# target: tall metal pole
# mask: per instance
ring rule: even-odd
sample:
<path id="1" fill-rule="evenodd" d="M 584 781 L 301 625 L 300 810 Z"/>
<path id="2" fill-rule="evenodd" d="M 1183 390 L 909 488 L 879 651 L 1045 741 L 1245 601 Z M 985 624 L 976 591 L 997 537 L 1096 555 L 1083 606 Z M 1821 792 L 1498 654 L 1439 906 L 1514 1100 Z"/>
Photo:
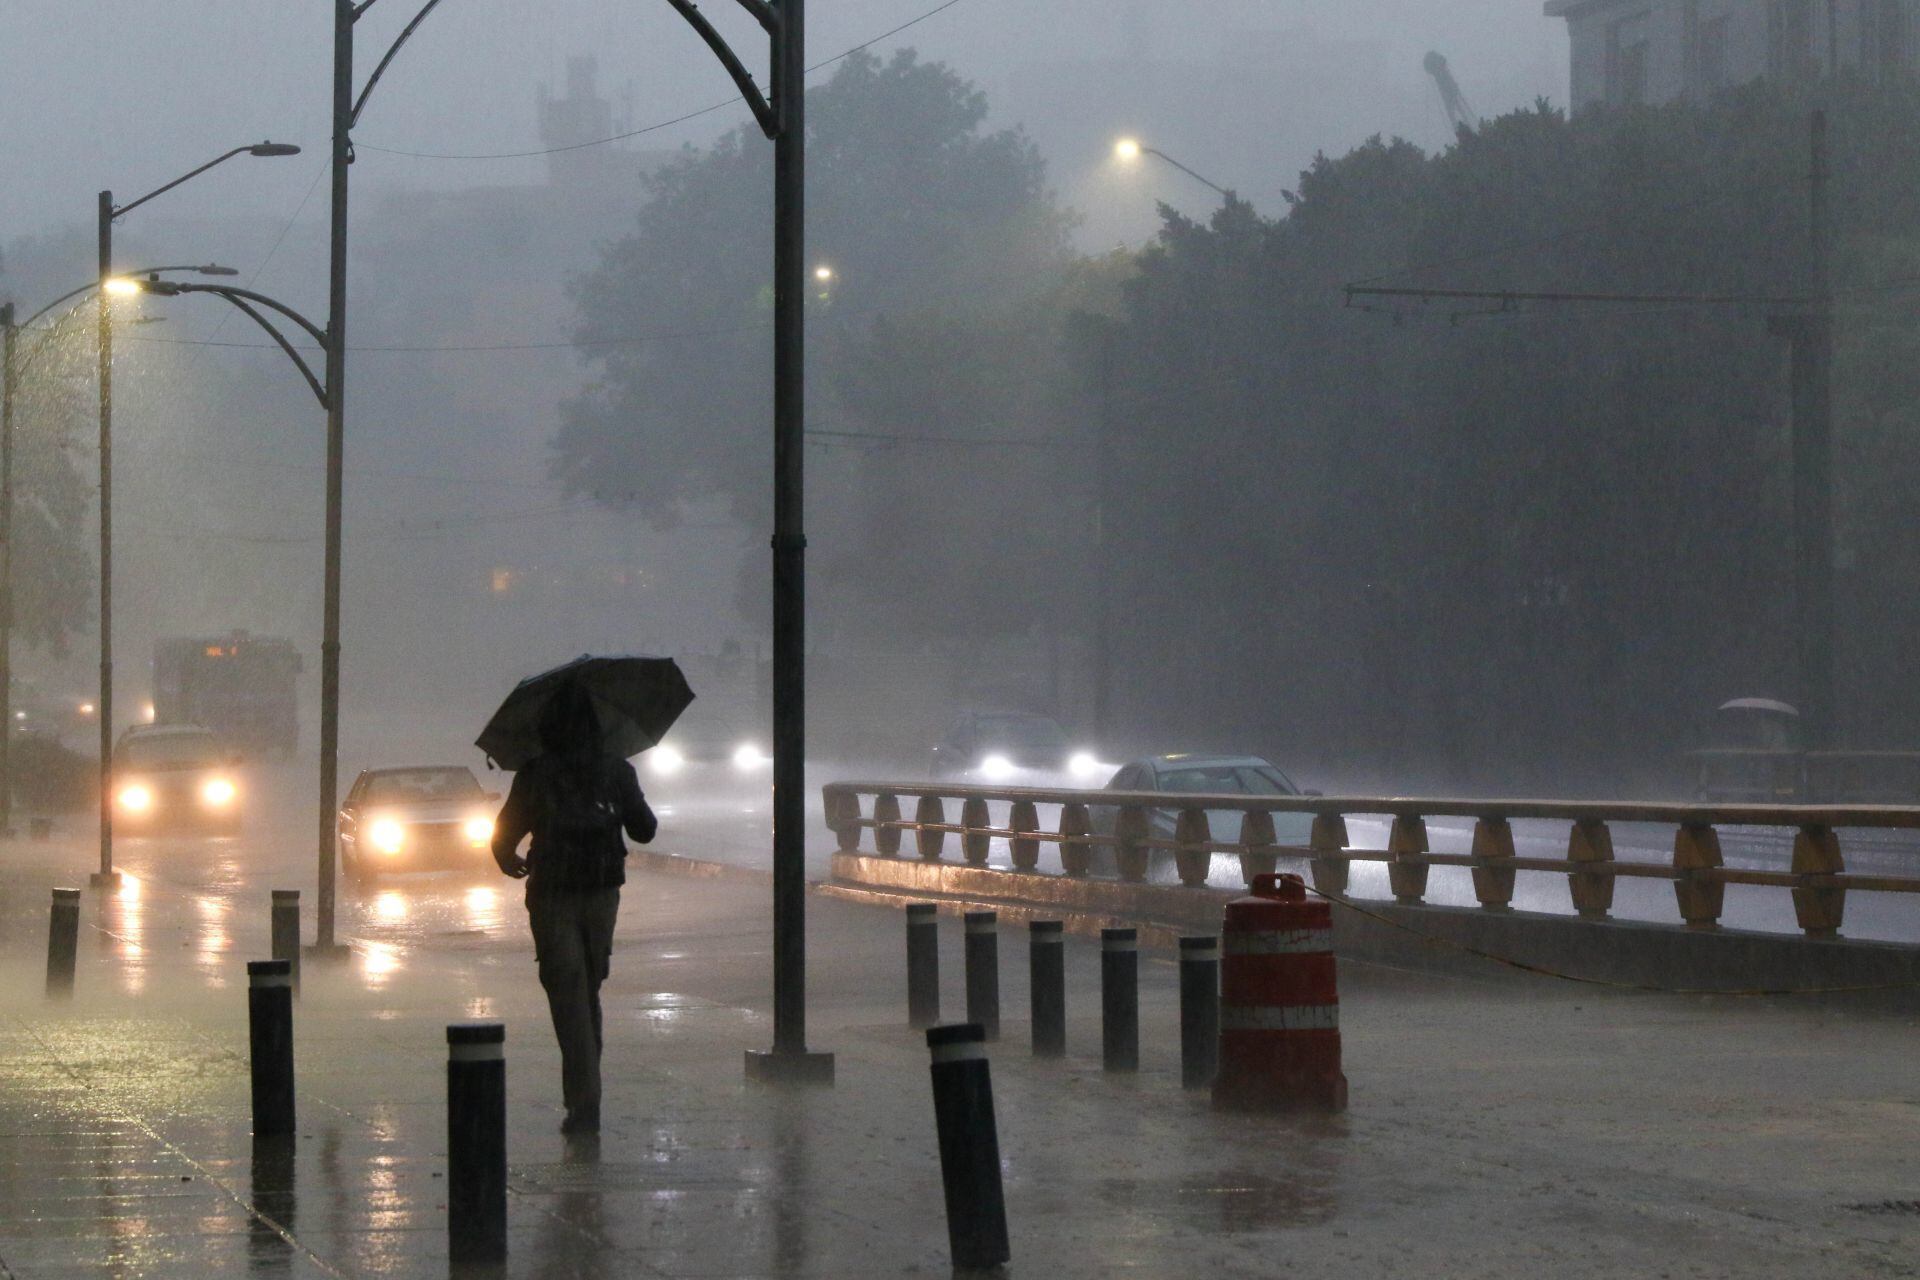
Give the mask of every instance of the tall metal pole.
<path id="1" fill-rule="evenodd" d="M 1831 284 L 1829 276 L 1830 230 L 1828 199 L 1827 121 L 1824 111 L 1813 112 L 1810 127 L 1809 215 L 1814 310 L 1802 342 L 1795 343 L 1793 455 L 1798 648 L 1803 701 L 1802 714 L 1810 750 L 1833 747 L 1837 723 L 1834 671 L 1831 397 L 1833 330 Z"/>
<path id="2" fill-rule="evenodd" d="M 10 750 L 13 731 L 11 695 L 11 666 L 13 597 L 12 545 L 13 531 L 13 470 L 15 369 L 17 337 L 14 305 L 0 305 L 0 438 L 0 837 L 10 836 L 13 781 Z"/>
<path id="3" fill-rule="evenodd" d="M 1826 117 L 1816 110 L 1810 122 L 1809 243 L 1811 262 L 1809 300 L 1794 310 L 1769 317 L 1769 332 L 1789 340 L 1794 584 L 1794 647 L 1801 724 L 1808 750 L 1829 749 L 1836 739 L 1834 584 L 1833 577 L 1831 409 L 1833 341 Z"/>
<path id="4" fill-rule="evenodd" d="M 99 746 L 99 868 L 90 879 L 95 886 L 113 886 L 119 881 L 113 867 L 111 762 L 113 729 L 111 434 L 112 404 L 112 329 L 111 296 L 106 286 L 112 272 L 112 225 L 115 212 L 111 190 L 98 193 L 97 227 L 99 286 L 96 292 L 98 316 L 99 452 L 99 688 L 97 699 Z"/>
<path id="5" fill-rule="evenodd" d="M 1114 557 L 1112 551 L 1113 425 L 1114 323 L 1102 320 L 1097 366 L 1099 404 L 1095 453 L 1096 483 L 1096 540 L 1093 588 L 1095 595 L 1093 650 L 1093 715 L 1095 740 L 1102 751 L 1112 751 L 1111 726 L 1112 653 L 1111 648 Z"/>
<path id="6" fill-rule="evenodd" d="M 348 167 L 351 161 L 353 26 L 356 16 L 353 0 L 335 0 L 329 303 L 325 384 L 327 391 L 326 493 L 318 801 L 318 863 L 316 952 L 334 953 L 336 892 L 335 829 L 338 793 L 340 618 L 347 289 Z"/>
<path id="7" fill-rule="evenodd" d="M 780 124 L 774 142 L 774 383 L 773 686 L 774 801 L 773 876 L 774 1044 L 771 1054 L 748 1054 L 748 1073 L 756 1079 L 823 1083 L 832 1081 L 833 1056 L 807 1052 L 805 1018 L 805 896 L 804 563 L 803 476 L 805 272 L 804 171 L 804 0 L 780 0 L 772 45 L 772 90 Z"/>

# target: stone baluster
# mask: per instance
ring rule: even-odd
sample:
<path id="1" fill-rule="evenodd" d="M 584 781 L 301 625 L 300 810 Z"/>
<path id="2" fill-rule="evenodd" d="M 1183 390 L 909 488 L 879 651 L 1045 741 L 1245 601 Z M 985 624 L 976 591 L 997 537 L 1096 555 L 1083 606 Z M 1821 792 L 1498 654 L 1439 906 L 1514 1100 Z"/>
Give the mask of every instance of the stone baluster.
<path id="1" fill-rule="evenodd" d="M 1594 818 L 1574 822 L 1569 834 L 1568 859 L 1577 866 L 1569 875 L 1569 888 L 1573 906 L 1583 919 L 1608 919 L 1614 896 L 1614 876 L 1578 870 L 1578 864 L 1607 863 L 1615 860 L 1610 830 L 1605 822 Z"/>
<path id="2" fill-rule="evenodd" d="M 897 856 L 901 846 L 901 830 L 887 824 L 900 822 L 901 812 L 898 797 L 891 793 L 881 793 L 875 798 L 873 816 L 875 821 L 873 840 L 876 853 L 886 856 Z"/>
<path id="3" fill-rule="evenodd" d="M 963 828 L 961 843 L 964 860 L 971 865 L 984 867 L 987 863 L 991 838 L 984 829 L 990 826 L 988 803 L 984 798 L 971 797 L 963 800 L 960 824 Z"/>
<path id="4" fill-rule="evenodd" d="M 1343 852 L 1349 845 L 1349 835 L 1343 814 L 1321 813 L 1314 816 L 1310 837 L 1310 847 L 1316 851 Z M 1310 867 L 1314 888 L 1323 893 L 1334 895 L 1346 895 L 1349 883 L 1350 864 L 1346 859 L 1338 857 L 1316 857 L 1311 860 Z"/>
<path id="5" fill-rule="evenodd" d="M 1064 874 L 1074 877 L 1085 877 L 1088 873 L 1091 861 L 1091 846 L 1085 842 L 1091 831 L 1090 813 L 1087 804 L 1075 802 L 1063 805 L 1059 819 L 1060 857 Z"/>
<path id="6" fill-rule="evenodd" d="M 1503 912 L 1510 910 L 1516 874 L 1512 865 L 1497 865 L 1503 861 L 1510 863 L 1515 856 L 1511 823 L 1505 817 L 1491 816 L 1477 819 L 1473 832 L 1471 853 L 1477 859 L 1486 860 L 1472 867 L 1472 879 L 1477 899 L 1484 910 Z"/>
<path id="7" fill-rule="evenodd" d="M 1040 842 L 1036 838 L 1016 836 L 1009 842 L 1011 862 L 1015 870 L 1034 871 L 1038 865 Z M 1011 805 L 1008 826 L 1013 832 L 1036 832 L 1040 830 L 1035 803 L 1031 801 L 1016 801 Z"/>
<path id="8" fill-rule="evenodd" d="M 1115 859 L 1119 878 L 1129 882 L 1145 882 L 1148 872 L 1151 852 L 1139 842 L 1149 838 L 1151 830 L 1150 820 L 1146 809 L 1136 805 L 1128 805 L 1120 808 L 1115 821 Z"/>
<path id="9" fill-rule="evenodd" d="M 1417 815 L 1401 815 L 1395 817 L 1390 831 L 1387 852 L 1393 856 L 1387 865 L 1390 888 L 1397 903 L 1404 905 L 1418 905 L 1423 900 L 1427 884 L 1429 868 L 1425 863 L 1405 860 L 1408 855 L 1425 854 L 1429 849 L 1428 836 L 1424 818 Z"/>
<path id="10" fill-rule="evenodd" d="M 921 858 L 930 861 L 938 861 L 942 855 L 946 832 L 924 828 L 915 831 L 917 852 Z M 932 795 L 922 795 L 916 804 L 915 822 L 921 824 L 944 824 L 945 818 L 943 801 L 940 797 Z"/>
<path id="11" fill-rule="evenodd" d="M 1695 873 L 1724 865 L 1718 832 L 1710 825 L 1682 825 L 1676 830 L 1673 859 L 1675 875 L 1674 890 L 1679 912 L 1687 928 L 1697 930 L 1716 930 L 1723 909 L 1726 886 L 1720 882 L 1696 878 Z"/>
<path id="12" fill-rule="evenodd" d="M 1212 840 L 1209 816 L 1205 810 L 1189 808 L 1181 811 L 1176 818 L 1175 837 L 1177 847 L 1175 851 L 1176 868 L 1182 884 L 1189 887 L 1205 886 L 1213 853 L 1209 846 Z"/>
<path id="13" fill-rule="evenodd" d="M 1792 893 L 1798 924 L 1809 938 L 1831 938 L 1837 936 L 1843 921 L 1846 892 L 1844 888 L 1793 888 Z M 1791 870 L 1798 874 L 1843 874 L 1846 868 L 1837 834 L 1831 828 L 1817 825 L 1800 828 L 1796 835 L 1793 848 Z"/>
<path id="14" fill-rule="evenodd" d="M 861 816 L 859 797 L 850 791 L 834 790 L 829 792 L 826 816 L 829 827 L 835 834 L 838 850 L 843 853 L 859 853 L 861 840 L 861 828 L 858 824 Z"/>

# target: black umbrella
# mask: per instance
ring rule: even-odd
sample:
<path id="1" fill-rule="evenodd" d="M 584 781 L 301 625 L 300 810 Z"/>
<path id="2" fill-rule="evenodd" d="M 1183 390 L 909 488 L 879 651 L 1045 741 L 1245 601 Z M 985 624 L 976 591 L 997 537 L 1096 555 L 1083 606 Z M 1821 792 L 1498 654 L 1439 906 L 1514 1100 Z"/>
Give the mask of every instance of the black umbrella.
<path id="1" fill-rule="evenodd" d="M 600 657 L 586 656 L 521 681 L 505 699 L 474 743 L 503 769 L 518 770 L 543 751 L 537 728 L 544 708 L 560 690 L 575 684 L 589 695 L 601 726 L 601 750 L 626 759 L 656 745 L 695 696 L 676 663 L 670 658 L 631 656 Z"/>

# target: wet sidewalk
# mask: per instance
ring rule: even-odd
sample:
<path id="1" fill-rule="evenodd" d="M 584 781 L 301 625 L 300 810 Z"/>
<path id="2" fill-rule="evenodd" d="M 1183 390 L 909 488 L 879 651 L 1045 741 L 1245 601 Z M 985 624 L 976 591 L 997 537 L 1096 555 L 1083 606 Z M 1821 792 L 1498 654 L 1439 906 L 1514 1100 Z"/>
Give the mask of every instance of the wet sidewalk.
<path id="1" fill-rule="evenodd" d="M 446 1275 L 443 1025 L 471 1017 L 508 1024 L 511 1277 L 943 1276 L 949 1268 L 924 1045 L 904 1024 L 902 919 L 894 910 L 811 899 L 811 1042 L 839 1055 L 835 1089 L 787 1093 L 745 1084 L 740 1052 L 769 1044 L 767 891 L 757 884 L 643 873 L 629 886 L 608 997 L 606 1129 L 596 1144 L 559 1135 L 558 1068 L 521 911 L 499 886 L 420 884 L 342 909 L 356 947 L 351 962 L 307 973 L 296 1011 L 300 1132 L 289 1157 L 255 1156 L 248 1129 L 244 961 L 266 953 L 267 883 L 164 866 L 120 895 L 86 894 L 78 996 L 63 1008 L 41 998 L 47 888 L 73 878 L 72 850 L 6 845 L 7 885 L 0 893 L 0 1276 Z M 1164 955 L 1142 955 L 1142 1071 L 1116 1079 L 1098 1067 L 1097 947 L 1069 939 L 1070 1058 L 1037 1064 L 1025 1044 L 1025 937 L 1008 929 L 1000 945 L 1006 1037 L 992 1051 L 1016 1276 L 1915 1276 L 1920 1268 L 1920 1094 L 1914 1021 L 1779 1003 L 1608 995 L 1520 980 L 1458 981 L 1348 965 L 1341 975 L 1351 1113 L 1330 1122 L 1221 1116 L 1178 1087 L 1175 971 Z M 941 920 L 945 1011 L 962 1009 L 959 924 Z M 391 914 L 420 925 L 381 930 Z"/>

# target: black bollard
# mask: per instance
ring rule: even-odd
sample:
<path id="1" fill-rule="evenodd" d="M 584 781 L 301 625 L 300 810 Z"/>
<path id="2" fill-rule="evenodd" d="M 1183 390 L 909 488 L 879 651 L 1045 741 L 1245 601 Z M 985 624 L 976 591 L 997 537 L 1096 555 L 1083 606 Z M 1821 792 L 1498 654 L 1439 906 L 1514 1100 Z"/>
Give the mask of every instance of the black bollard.
<path id="1" fill-rule="evenodd" d="M 968 1022 L 980 1025 L 988 1041 L 998 1040 L 1000 1031 L 999 993 L 997 946 L 997 913 L 989 910 L 965 912 L 965 953 L 966 1009 Z"/>
<path id="2" fill-rule="evenodd" d="M 937 906 L 933 903 L 909 903 L 906 908 L 907 977 L 909 1026 L 917 1030 L 938 1024 L 940 1005 Z"/>
<path id="3" fill-rule="evenodd" d="M 986 1269 L 1010 1260 L 1001 1170 L 988 1060 L 984 1049 L 985 1029 L 975 1023 L 936 1027 L 925 1032 L 931 1056 L 931 1074 L 952 1264 L 957 1269 Z"/>
<path id="4" fill-rule="evenodd" d="M 300 890 L 275 889 L 271 891 L 271 953 L 274 958 L 289 961 L 292 990 L 298 995 L 300 984 Z"/>
<path id="5" fill-rule="evenodd" d="M 1183 936 L 1179 942 L 1180 980 L 1180 1013 L 1183 1087 L 1191 1089 L 1210 1088 L 1217 1073 L 1220 1029 L 1220 942 L 1216 936 Z"/>
<path id="6" fill-rule="evenodd" d="M 255 1139 L 292 1134 L 295 1128 L 294 1059 L 291 971 L 287 960 L 248 961 L 248 998 L 253 1134 Z"/>
<path id="7" fill-rule="evenodd" d="M 1103 1066 L 1108 1072 L 1130 1072 L 1138 1069 L 1138 957 L 1136 928 L 1104 928 L 1101 933 L 1102 953 Z"/>
<path id="8" fill-rule="evenodd" d="M 457 1262 L 487 1262 L 503 1260 L 507 1252 L 507 1175 L 504 1025 L 496 1022 L 454 1024 L 447 1027 L 448 1225 L 451 1258 Z"/>
<path id="9" fill-rule="evenodd" d="M 1030 926 L 1030 994 L 1033 1054 L 1037 1057 L 1062 1057 L 1066 1051 L 1066 1013 L 1063 921 L 1031 921 Z"/>
<path id="10" fill-rule="evenodd" d="M 72 995 L 75 979 L 78 926 L 81 891 L 76 888 L 55 888 L 52 892 L 47 958 L 46 993 L 49 997 L 66 997 Z"/>

